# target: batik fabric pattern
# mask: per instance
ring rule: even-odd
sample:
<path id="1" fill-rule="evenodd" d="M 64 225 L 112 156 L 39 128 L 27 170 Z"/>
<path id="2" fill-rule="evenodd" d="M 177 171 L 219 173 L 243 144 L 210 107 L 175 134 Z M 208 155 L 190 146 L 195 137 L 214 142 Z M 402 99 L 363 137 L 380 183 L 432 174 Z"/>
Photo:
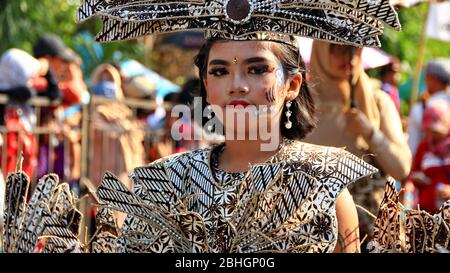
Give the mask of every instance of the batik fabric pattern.
<path id="1" fill-rule="evenodd" d="M 27 201 L 30 184 L 29 177 L 22 171 L 9 174 L 7 178 L 5 196 L 4 221 L 4 232 L 2 235 L 2 251 L 13 253 L 26 253 L 35 252 L 52 253 L 75 252 L 83 252 L 85 245 L 78 238 L 82 216 L 76 207 L 76 198 L 67 183 L 59 183 L 59 177 L 55 174 L 49 174 L 40 179 L 28 203 Z"/>
<path id="2" fill-rule="evenodd" d="M 85 0 L 78 10 L 77 19 L 83 21 L 95 16 L 100 17 L 103 22 L 103 28 L 97 37 L 98 41 L 130 40 L 152 34 L 194 30 L 205 31 L 207 37 L 217 37 L 235 40 L 262 40 L 259 36 L 263 35 L 265 40 L 269 40 L 289 42 L 290 36 L 295 35 L 333 42 L 361 46 L 380 46 L 379 37 L 383 32 L 384 23 L 399 31 L 400 25 L 395 11 L 387 0 L 304 0 L 300 1 L 284 0 L 207 0 L 173 1 L 149 0 L 145 1 L 137 0 Z"/>
<path id="3" fill-rule="evenodd" d="M 118 237 L 117 252 L 238 252 L 242 253 L 265 252 L 332 252 L 338 240 L 335 206 L 338 195 L 351 183 L 363 177 L 369 176 L 377 172 L 375 168 L 342 149 L 318 146 L 285 139 L 278 153 L 265 163 L 251 165 L 248 171 L 231 179 L 224 179 L 212 174 L 211 159 L 216 148 L 209 148 L 172 156 L 157 161 L 148 166 L 137 168 L 131 175 L 134 185 L 134 192 L 129 191 L 114 175 L 107 172 L 97 192 L 99 199 L 108 207 L 126 212 L 128 215 Z"/>
<path id="4" fill-rule="evenodd" d="M 394 253 L 396 252 L 419 253 L 449 253 L 450 249 L 450 200 L 444 203 L 436 214 L 432 215 L 423 210 L 417 209 L 406 209 L 399 201 L 399 194 L 396 189 L 394 180 L 389 180 L 386 184 L 384 197 L 380 207 L 377 219 L 375 220 L 374 237 L 372 241 L 368 244 L 368 250 L 373 253 L 386 252 Z"/>

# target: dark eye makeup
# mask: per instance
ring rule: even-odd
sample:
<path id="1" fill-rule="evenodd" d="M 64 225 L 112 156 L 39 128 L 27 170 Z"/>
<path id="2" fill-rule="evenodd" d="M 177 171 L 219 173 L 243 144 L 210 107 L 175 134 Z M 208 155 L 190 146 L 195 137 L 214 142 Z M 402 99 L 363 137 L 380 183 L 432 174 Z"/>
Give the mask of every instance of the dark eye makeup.
<path id="1" fill-rule="evenodd" d="M 264 75 L 267 73 L 271 73 L 275 71 L 275 67 L 267 64 L 252 64 L 247 68 L 247 72 L 248 74 L 257 75 Z M 216 77 L 220 77 L 229 74 L 228 68 L 224 67 L 212 67 L 208 72 L 208 74 Z"/>
<path id="2" fill-rule="evenodd" d="M 229 74 L 228 73 L 228 70 L 225 68 L 211 68 L 208 72 L 208 74 L 218 77 L 225 75 Z"/>
<path id="3" fill-rule="evenodd" d="M 251 74 L 262 75 L 264 74 L 273 72 L 275 69 L 275 68 L 265 64 L 261 64 L 263 65 L 253 65 L 248 68 L 248 72 Z"/>

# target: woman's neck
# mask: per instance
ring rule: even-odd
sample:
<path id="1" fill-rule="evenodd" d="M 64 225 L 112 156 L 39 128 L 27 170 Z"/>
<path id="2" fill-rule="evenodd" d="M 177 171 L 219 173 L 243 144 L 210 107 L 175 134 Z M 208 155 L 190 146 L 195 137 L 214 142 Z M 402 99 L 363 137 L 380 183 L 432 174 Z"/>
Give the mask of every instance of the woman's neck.
<path id="1" fill-rule="evenodd" d="M 250 163 L 251 164 L 263 163 L 278 152 L 282 140 L 281 136 L 276 140 L 271 139 L 268 145 L 268 141 L 256 140 L 225 140 L 225 147 L 223 153 L 219 157 L 219 168 L 228 172 L 238 172 L 247 171 Z"/>

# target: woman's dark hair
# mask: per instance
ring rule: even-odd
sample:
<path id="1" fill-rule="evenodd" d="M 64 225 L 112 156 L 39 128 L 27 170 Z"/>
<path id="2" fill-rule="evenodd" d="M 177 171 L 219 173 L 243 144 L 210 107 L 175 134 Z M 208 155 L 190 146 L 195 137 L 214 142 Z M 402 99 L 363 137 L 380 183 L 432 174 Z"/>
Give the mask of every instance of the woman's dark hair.
<path id="1" fill-rule="evenodd" d="M 283 111 L 280 126 L 282 136 L 291 139 L 302 139 L 315 128 L 316 120 L 315 114 L 316 112 L 314 101 L 306 82 L 305 65 L 297 47 L 286 44 L 274 42 L 272 43 L 277 46 L 273 48 L 273 51 L 280 61 L 284 69 L 284 73 L 287 78 L 301 72 L 303 80 L 301 85 L 299 94 L 292 102 L 290 110 L 293 113 L 290 119 L 292 123 L 292 129 L 286 129 L 284 125 L 286 121 L 286 117 L 284 114 L 285 110 L 283 107 Z M 208 104 L 206 100 L 206 91 L 203 80 L 206 76 L 209 53 L 211 48 L 215 42 L 224 40 L 217 40 L 209 39 L 203 46 L 195 58 L 194 61 L 199 70 L 200 86 L 200 95 L 202 98 L 202 114 L 204 109 Z M 204 124 L 209 120 L 203 117 L 202 124 Z M 194 105 L 194 107 L 200 107 L 195 105 Z"/>

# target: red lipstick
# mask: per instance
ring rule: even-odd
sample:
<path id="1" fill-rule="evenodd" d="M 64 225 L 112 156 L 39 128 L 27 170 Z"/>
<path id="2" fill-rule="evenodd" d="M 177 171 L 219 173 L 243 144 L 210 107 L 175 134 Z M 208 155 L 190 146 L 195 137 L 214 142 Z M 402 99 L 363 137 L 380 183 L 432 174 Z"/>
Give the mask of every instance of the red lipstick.
<path id="1" fill-rule="evenodd" d="M 247 101 L 241 100 L 234 100 L 228 103 L 230 104 L 227 105 L 232 105 L 234 107 L 239 106 L 243 106 L 245 108 L 249 105 L 250 105 Z"/>

